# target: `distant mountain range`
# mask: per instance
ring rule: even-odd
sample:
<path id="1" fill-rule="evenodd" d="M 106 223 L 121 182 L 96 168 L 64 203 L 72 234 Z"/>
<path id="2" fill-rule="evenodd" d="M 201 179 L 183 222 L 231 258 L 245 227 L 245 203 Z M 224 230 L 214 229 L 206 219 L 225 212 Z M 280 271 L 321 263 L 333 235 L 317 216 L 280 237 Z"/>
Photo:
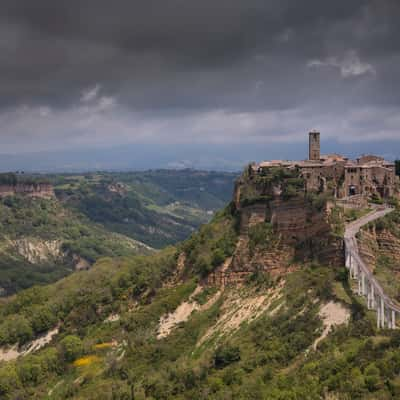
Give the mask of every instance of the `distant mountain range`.
<path id="1" fill-rule="evenodd" d="M 164 168 L 175 169 L 188 168 L 227 171 L 240 171 L 250 161 L 258 161 L 268 159 L 301 159 L 307 152 L 307 142 L 286 143 L 265 143 L 192 144 L 181 145 L 169 144 L 138 144 L 107 148 L 81 148 L 33 153 L 22 149 L 23 153 L 13 154 L 0 154 L 0 171 L 12 171 L 19 170 L 39 172 L 67 172 L 109 170 L 140 170 Z M 323 154 L 336 152 L 352 157 L 362 154 L 372 153 L 383 156 L 387 159 L 392 160 L 400 157 L 397 141 L 392 143 L 384 142 L 340 143 L 330 140 L 326 140 L 322 149 Z"/>

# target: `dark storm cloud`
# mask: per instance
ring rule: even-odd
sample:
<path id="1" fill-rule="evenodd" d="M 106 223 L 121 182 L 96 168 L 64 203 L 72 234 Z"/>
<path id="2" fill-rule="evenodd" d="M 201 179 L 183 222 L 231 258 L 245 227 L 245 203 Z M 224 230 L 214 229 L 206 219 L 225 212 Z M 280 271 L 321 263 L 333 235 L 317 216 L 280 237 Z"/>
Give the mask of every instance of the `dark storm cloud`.
<path id="1" fill-rule="evenodd" d="M 340 0 L 336 1 L 256 0 L 124 0 L 34 0 L 2 0 L 0 13 L 0 144 L 4 150 L 13 150 L 23 138 L 32 138 L 39 149 L 88 144 L 94 141 L 103 145 L 139 140 L 163 141 L 216 140 L 220 141 L 295 140 L 312 126 L 318 126 L 331 136 L 348 140 L 349 136 L 371 140 L 378 126 L 380 138 L 397 138 L 399 122 L 396 118 L 400 104 L 400 90 L 397 75 L 400 68 L 400 3 L 396 0 Z"/>
<path id="2" fill-rule="evenodd" d="M 47 95 L 52 98 L 64 95 L 68 98 L 69 92 L 98 81 L 117 89 L 130 83 L 137 86 L 141 96 L 149 88 L 153 102 L 152 81 L 165 95 L 175 89 L 182 92 L 182 106 L 187 104 L 185 89 L 199 72 L 215 72 L 198 88 L 194 87 L 193 94 L 198 93 L 201 98 L 195 103 L 202 103 L 201 97 L 213 97 L 220 91 L 218 98 L 225 106 L 224 95 L 229 94 L 229 87 L 241 91 L 241 82 L 251 80 L 254 76 L 262 78 L 281 72 L 288 74 L 292 72 L 287 65 L 303 63 L 305 58 L 319 55 L 326 46 L 324 39 L 335 24 L 350 21 L 361 14 L 367 2 L 357 0 L 333 2 L 310 1 L 306 2 L 288 1 L 197 0 L 143 1 L 128 1 L 88 0 L 67 2 L 44 0 L 33 1 L 5 0 L 2 4 L 3 42 L 14 42 L 2 64 L 2 75 L 9 82 L 15 81 L 17 90 L 15 94 L 5 85 L 7 97 L 12 101 L 20 93 L 23 98 L 40 99 Z M 217 93 L 202 93 L 201 87 L 211 91 L 214 86 Z M 166 99 L 166 106 L 175 106 L 179 98 L 170 104 Z M 68 92 L 63 94 L 56 91 L 62 88 Z M 266 57 L 257 60 L 257 55 Z"/>

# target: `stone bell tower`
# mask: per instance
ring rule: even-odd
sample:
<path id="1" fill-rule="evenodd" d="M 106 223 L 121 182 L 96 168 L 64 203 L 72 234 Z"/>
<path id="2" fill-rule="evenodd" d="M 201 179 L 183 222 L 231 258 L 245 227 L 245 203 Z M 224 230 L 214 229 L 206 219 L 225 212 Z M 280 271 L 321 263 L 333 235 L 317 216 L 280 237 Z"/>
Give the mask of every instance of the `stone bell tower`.
<path id="1" fill-rule="evenodd" d="M 317 130 L 312 130 L 309 134 L 309 160 L 318 161 L 320 160 L 320 132 L 315 131 Z"/>

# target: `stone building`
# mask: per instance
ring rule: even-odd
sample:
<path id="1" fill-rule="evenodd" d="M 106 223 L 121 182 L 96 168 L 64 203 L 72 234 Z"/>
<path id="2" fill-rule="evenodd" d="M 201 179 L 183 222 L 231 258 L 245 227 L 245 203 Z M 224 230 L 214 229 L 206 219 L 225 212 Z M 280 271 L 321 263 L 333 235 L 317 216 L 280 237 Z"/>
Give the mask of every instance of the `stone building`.
<path id="1" fill-rule="evenodd" d="M 266 169 L 276 167 L 287 168 L 291 169 L 295 168 L 299 169 L 303 178 L 305 179 L 307 191 L 330 192 L 337 198 L 343 199 L 358 195 L 366 198 L 372 196 L 378 196 L 382 198 L 388 198 L 394 195 L 398 178 L 395 173 L 395 164 L 387 161 L 380 157 L 372 155 L 364 155 L 355 160 L 350 160 L 342 155 L 336 154 L 320 155 L 320 133 L 314 130 L 309 133 L 309 156 L 308 160 L 300 161 L 285 161 L 279 160 L 267 161 L 252 165 L 254 172 L 259 173 Z"/>
<path id="2" fill-rule="evenodd" d="M 318 161 L 320 160 L 320 134 L 321 133 L 314 130 L 309 133 L 309 160 Z"/>

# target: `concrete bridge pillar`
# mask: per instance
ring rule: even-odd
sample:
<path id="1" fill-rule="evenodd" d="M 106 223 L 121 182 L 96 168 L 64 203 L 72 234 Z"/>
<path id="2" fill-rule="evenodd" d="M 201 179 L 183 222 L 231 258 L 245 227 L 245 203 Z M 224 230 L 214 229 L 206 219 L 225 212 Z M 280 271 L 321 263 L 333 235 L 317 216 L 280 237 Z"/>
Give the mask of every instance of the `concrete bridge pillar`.
<path id="1" fill-rule="evenodd" d="M 370 309 L 372 308 L 371 303 L 372 305 L 372 298 L 371 287 L 371 283 L 369 282 L 368 281 L 366 286 L 367 288 L 367 308 Z"/>
<path id="2" fill-rule="evenodd" d="M 351 255 L 350 261 L 351 259 L 351 264 L 353 272 L 353 278 L 356 279 L 358 278 L 358 267 L 357 263 L 355 259 L 352 255 L 351 253 L 350 257 Z"/>
<path id="3" fill-rule="evenodd" d="M 384 301 L 382 297 L 380 297 L 380 305 L 381 311 L 380 309 L 381 321 L 381 328 L 384 328 L 385 326 L 385 306 Z"/>
<path id="4" fill-rule="evenodd" d="M 346 242 L 345 243 L 345 265 L 347 269 L 350 269 L 350 254 L 347 247 Z"/>
<path id="5" fill-rule="evenodd" d="M 391 311 L 390 309 L 386 309 L 385 312 L 385 316 L 387 324 L 387 328 L 392 329 L 391 326 L 391 318 L 390 313 L 391 315 Z"/>
<path id="6" fill-rule="evenodd" d="M 366 295 L 367 293 L 365 280 L 365 276 L 364 272 L 361 272 L 361 289 L 362 295 Z"/>
<path id="7" fill-rule="evenodd" d="M 377 307 L 376 313 L 377 311 L 377 329 L 380 329 L 381 325 L 381 310 L 379 304 Z"/>
<path id="8" fill-rule="evenodd" d="M 371 309 L 375 309 L 375 299 L 374 286 L 372 282 L 370 284 L 370 307 Z"/>
<path id="9" fill-rule="evenodd" d="M 394 310 L 391 310 L 391 329 L 396 329 L 396 322 L 395 320 L 396 314 Z"/>

